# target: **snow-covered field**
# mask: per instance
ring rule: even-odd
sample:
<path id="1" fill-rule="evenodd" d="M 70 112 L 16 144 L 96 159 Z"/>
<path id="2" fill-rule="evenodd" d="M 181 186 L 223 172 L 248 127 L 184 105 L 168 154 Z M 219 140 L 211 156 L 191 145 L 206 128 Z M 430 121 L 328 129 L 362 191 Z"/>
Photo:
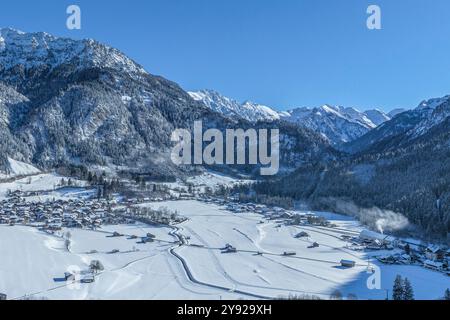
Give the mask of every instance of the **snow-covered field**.
<path id="1" fill-rule="evenodd" d="M 206 188 L 210 188 L 212 190 L 217 190 L 220 186 L 231 187 L 237 185 L 244 184 L 252 182 L 252 180 L 242 179 L 237 179 L 227 175 L 216 172 L 208 171 L 196 176 L 188 178 L 185 183 L 180 181 L 171 183 L 162 183 L 171 189 L 174 190 L 174 189 L 186 192 L 189 190 L 187 184 L 192 185 L 195 190 L 201 193 L 205 192 Z"/>
<path id="2" fill-rule="evenodd" d="M 4 183 L 0 183 L 0 200 L 5 199 L 8 191 L 15 191 L 17 190 L 25 192 L 34 191 L 46 192 L 46 194 L 39 197 L 28 197 L 27 201 L 44 201 L 47 199 L 55 199 L 71 197 L 78 197 L 77 193 L 87 193 L 85 189 L 81 188 L 77 190 L 77 188 L 68 188 L 60 190 L 56 190 L 61 182 L 61 179 L 65 179 L 67 182 L 67 178 L 53 173 L 39 173 L 41 174 L 36 174 L 9 182 Z M 84 186 L 86 182 L 74 180 L 74 185 L 80 186 Z"/>
<path id="3" fill-rule="evenodd" d="M 326 299 L 336 288 L 345 295 L 355 294 L 361 299 L 385 299 L 386 290 L 391 290 L 394 278 L 398 274 L 411 279 L 417 299 L 436 299 L 442 296 L 450 282 L 447 276 L 415 266 L 380 265 L 372 258 L 369 263 L 380 267 L 381 290 L 368 290 L 366 281 L 372 274 L 367 273 L 368 260 L 367 253 L 351 251 L 345 248 L 346 242 L 340 240 L 341 229 L 289 226 L 280 225 L 275 221 L 266 221 L 259 215 L 253 213 L 235 214 L 220 206 L 194 201 L 174 201 L 144 204 L 157 208 L 164 206 L 188 217 L 187 221 L 174 228 L 149 226 L 140 224 L 103 227 L 98 231 L 70 229 L 72 236 L 70 251 L 65 248 L 63 240 L 28 227 L 18 226 L 0 226 L 0 292 L 7 293 L 9 298 L 19 298 L 27 294 L 54 299 L 234 299 L 274 298 L 289 295 L 312 294 Z M 92 260 L 101 260 L 106 270 L 97 276 L 95 283 L 69 287 L 61 278 L 71 265 L 85 270 Z M 359 225 L 351 219 L 337 215 L 327 216 L 340 228 L 356 232 L 360 230 Z M 143 236 L 148 232 L 155 234 L 159 242 L 138 244 L 138 239 L 129 239 L 130 235 Z M 350 269 L 342 269 L 339 263 L 342 258 L 356 261 L 357 267 Z M 173 232 L 189 237 L 189 245 L 180 246 Z M 220 253 L 227 242 L 239 249 L 237 253 Z M 292 237 L 302 230 L 308 232 L 310 237 L 302 240 Z M 296 256 L 288 257 L 281 254 L 286 251 L 296 251 Z M 122 233 L 124 237 L 110 237 L 113 230 Z M 312 242 L 318 242 L 320 247 L 312 249 L 307 248 Z M 110 254 L 113 249 L 119 249 L 120 253 Z M 94 254 L 87 253 L 96 250 Z"/>

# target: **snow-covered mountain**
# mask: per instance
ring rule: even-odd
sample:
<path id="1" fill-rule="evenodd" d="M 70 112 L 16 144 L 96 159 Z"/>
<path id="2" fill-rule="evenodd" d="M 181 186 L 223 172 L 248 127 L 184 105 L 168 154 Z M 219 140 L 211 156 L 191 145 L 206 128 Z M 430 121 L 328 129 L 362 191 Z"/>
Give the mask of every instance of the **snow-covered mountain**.
<path id="1" fill-rule="evenodd" d="M 364 151 L 379 152 L 397 149 L 401 147 L 412 143 L 417 139 L 436 129 L 439 126 L 443 126 L 450 118 L 450 95 L 440 98 L 435 98 L 423 101 L 414 109 L 397 113 L 395 117 L 372 130 L 365 135 L 345 145 L 344 149 L 355 153 Z"/>
<path id="2" fill-rule="evenodd" d="M 300 125 L 315 131 L 327 139 L 333 144 L 337 145 L 354 140 L 381 124 L 391 119 L 391 117 L 382 111 L 375 109 L 362 112 L 354 108 L 347 108 L 336 106 L 324 105 L 320 107 L 312 108 L 297 108 L 289 111 L 279 112 L 273 108 L 266 106 L 249 102 L 240 103 L 234 99 L 226 97 L 215 91 L 211 90 L 203 90 L 189 93 L 194 99 L 203 103 L 210 109 L 223 114 L 228 117 L 233 118 L 241 118 L 251 122 L 255 122 L 263 120 L 267 121 L 282 120 Z"/>
<path id="3" fill-rule="evenodd" d="M 302 125 L 312 129 L 320 133 L 325 137 L 329 139 L 331 143 L 337 145 L 354 140 L 358 138 L 386 121 L 390 120 L 390 117 L 382 111 L 376 109 L 362 112 L 354 108 L 337 106 L 323 105 L 323 106 L 312 108 L 297 108 L 284 113 L 282 119 Z"/>
<path id="4" fill-rule="evenodd" d="M 162 77 L 152 75 L 120 51 L 93 40 L 76 40 L 55 37 L 46 33 L 25 33 L 11 29 L 0 29 L 0 166 L 7 168 L 9 158 L 32 164 L 40 168 L 52 168 L 65 165 L 108 166 L 125 170 L 173 175 L 180 173 L 180 168 L 172 164 L 170 157 L 173 144 L 171 134 L 177 128 L 192 128 L 195 121 L 202 120 L 205 129 L 214 128 L 222 130 L 236 126 L 236 121 L 213 111 L 202 103 L 195 100 L 177 84 Z M 279 124 L 283 149 L 281 165 L 293 165 L 316 156 L 320 159 L 322 151 L 329 155 L 334 152 L 326 141 L 310 130 Z M 270 110 L 248 103 L 243 105 L 252 115 L 258 112 L 270 114 Z M 250 122 L 243 120 L 238 125 L 243 128 L 254 126 Z M 271 117 L 260 117 L 270 121 Z"/>
<path id="5" fill-rule="evenodd" d="M 240 103 L 233 99 L 224 96 L 213 90 L 200 90 L 202 91 L 188 92 L 194 100 L 204 103 L 207 107 L 228 117 L 235 118 L 241 118 L 251 122 L 280 120 L 280 116 L 278 112 L 269 107 L 248 101 Z"/>
<path id="6" fill-rule="evenodd" d="M 395 116 L 404 112 L 408 110 L 407 109 L 401 108 L 397 108 L 392 110 L 388 113 L 388 115 L 391 119 L 395 117 Z"/>

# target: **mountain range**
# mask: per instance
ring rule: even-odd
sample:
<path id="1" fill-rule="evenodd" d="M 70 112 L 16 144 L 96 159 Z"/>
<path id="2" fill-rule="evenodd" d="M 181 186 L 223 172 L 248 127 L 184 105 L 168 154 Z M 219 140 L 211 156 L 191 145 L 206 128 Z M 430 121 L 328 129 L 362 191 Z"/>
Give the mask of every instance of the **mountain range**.
<path id="1" fill-rule="evenodd" d="M 113 172 L 135 172 L 152 176 L 190 174 L 191 168 L 177 167 L 170 162 L 171 134 L 175 128 L 192 129 L 195 120 L 201 120 L 205 129 L 248 128 L 280 128 L 280 143 L 282 174 L 256 185 L 256 191 L 274 196 L 289 196 L 320 210 L 341 210 L 337 203 L 349 201 L 362 208 L 377 207 L 403 215 L 430 236 L 446 236 L 450 231 L 450 161 L 450 96 L 422 101 L 418 107 L 408 110 L 398 109 L 386 114 L 379 110 L 359 111 L 354 108 L 326 105 L 310 108 L 293 108 L 289 111 L 279 112 L 270 107 L 250 102 L 239 103 L 214 91 L 187 92 L 174 82 L 152 74 L 118 50 L 93 40 L 75 40 L 55 37 L 46 33 L 25 33 L 11 29 L 0 29 L 0 177 L 29 171 L 29 164 L 41 169 L 79 166 Z M 251 174 L 256 168 L 233 168 Z"/>
<path id="2" fill-rule="evenodd" d="M 333 162 L 312 163 L 298 168 L 293 174 L 258 186 L 260 193 L 291 197 L 306 203 L 315 209 L 346 213 L 353 211 L 360 217 L 369 213 L 382 220 L 394 224 L 397 217 L 406 217 L 415 231 L 426 236 L 428 240 L 437 240 L 450 239 L 450 155 L 450 95 L 442 98 L 424 101 L 416 108 L 399 114 L 356 140 L 343 145 L 346 155 Z"/>
<path id="3" fill-rule="evenodd" d="M 308 128 L 320 134 L 334 146 L 339 146 L 347 142 L 353 141 L 385 122 L 390 120 L 394 116 L 406 110 L 398 108 L 389 114 L 377 109 L 368 110 L 363 112 L 351 107 L 346 107 L 326 105 L 311 108 L 307 107 L 296 108 L 286 111 L 280 112 L 271 107 L 247 101 L 243 103 L 239 103 L 234 99 L 226 97 L 213 90 L 202 90 L 189 93 L 193 99 L 201 102 L 212 110 L 222 113 L 224 116 L 232 118 L 241 118 L 251 122 L 282 120 L 300 125 Z"/>

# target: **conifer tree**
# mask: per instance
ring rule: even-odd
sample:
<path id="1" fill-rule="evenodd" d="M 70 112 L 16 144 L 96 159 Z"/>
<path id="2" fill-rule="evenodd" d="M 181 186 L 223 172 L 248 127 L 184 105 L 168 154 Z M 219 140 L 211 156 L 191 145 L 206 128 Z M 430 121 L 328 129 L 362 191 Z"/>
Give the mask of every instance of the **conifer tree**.
<path id="1" fill-rule="evenodd" d="M 403 300 L 414 300 L 414 292 L 411 284 L 407 277 L 405 278 L 403 282 Z"/>
<path id="2" fill-rule="evenodd" d="M 393 288 L 393 292 L 392 296 L 393 300 L 403 300 L 404 296 L 404 292 L 403 281 L 400 275 L 397 275 L 397 276 L 394 282 Z"/>

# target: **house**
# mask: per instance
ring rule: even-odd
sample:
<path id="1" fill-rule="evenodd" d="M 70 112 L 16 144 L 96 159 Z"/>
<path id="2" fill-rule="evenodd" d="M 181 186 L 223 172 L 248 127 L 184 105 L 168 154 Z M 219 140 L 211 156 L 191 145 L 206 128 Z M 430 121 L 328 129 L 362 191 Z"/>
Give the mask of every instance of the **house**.
<path id="1" fill-rule="evenodd" d="M 146 237 L 141 237 L 141 243 L 146 244 L 144 243 L 154 242 L 153 238 L 145 236 Z"/>
<path id="2" fill-rule="evenodd" d="M 352 268 L 355 267 L 356 263 L 355 261 L 350 260 L 346 260 L 342 259 L 340 262 L 342 267 L 348 268 Z"/>
<path id="3" fill-rule="evenodd" d="M 230 244 L 226 244 L 224 248 L 222 249 L 222 253 L 236 253 L 237 251 L 237 249 Z"/>
<path id="4" fill-rule="evenodd" d="M 312 245 L 308 246 L 309 249 L 316 248 L 318 248 L 320 245 L 316 242 L 315 241 Z"/>
<path id="5" fill-rule="evenodd" d="M 306 232 L 303 231 L 301 232 L 296 235 L 295 234 L 295 238 L 300 238 L 309 237 L 309 234 Z"/>
<path id="6" fill-rule="evenodd" d="M 284 253 L 283 251 L 283 256 L 295 256 L 296 254 L 296 252 L 294 251 L 285 251 Z"/>
<path id="7" fill-rule="evenodd" d="M 2 293 L 0 293 L 0 301 L 4 301 L 7 300 L 7 295 Z"/>
<path id="8" fill-rule="evenodd" d="M 430 260 L 426 260 L 424 263 L 424 267 L 433 270 L 438 271 L 442 271 L 443 269 L 443 263 Z"/>
<path id="9" fill-rule="evenodd" d="M 391 236 L 375 232 L 368 230 L 362 230 L 359 236 L 360 240 L 361 240 L 366 243 L 374 243 L 384 245 L 391 245 L 395 243 L 396 243 L 396 238 Z"/>
<path id="10" fill-rule="evenodd" d="M 91 283 L 95 282 L 95 277 L 93 273 L 86 273 L 88 274 L 83 274 L 80 280 L 81 283 Z"/>
<path id="11" fill-rule="evenodd" d="M 445 252 L 440 246 L 436 245 L 429 245 L 425 250 L 425 255 L 428 260 L 435 261 L 443 261 L 445 254 Z"/>
<path id="12" fill-rule="evenodd" d="M 64 277 L 66 281 L 71 281 L 75 280 L 75 276 L 74 274 L 69 272 L 65 272 Z"/>

